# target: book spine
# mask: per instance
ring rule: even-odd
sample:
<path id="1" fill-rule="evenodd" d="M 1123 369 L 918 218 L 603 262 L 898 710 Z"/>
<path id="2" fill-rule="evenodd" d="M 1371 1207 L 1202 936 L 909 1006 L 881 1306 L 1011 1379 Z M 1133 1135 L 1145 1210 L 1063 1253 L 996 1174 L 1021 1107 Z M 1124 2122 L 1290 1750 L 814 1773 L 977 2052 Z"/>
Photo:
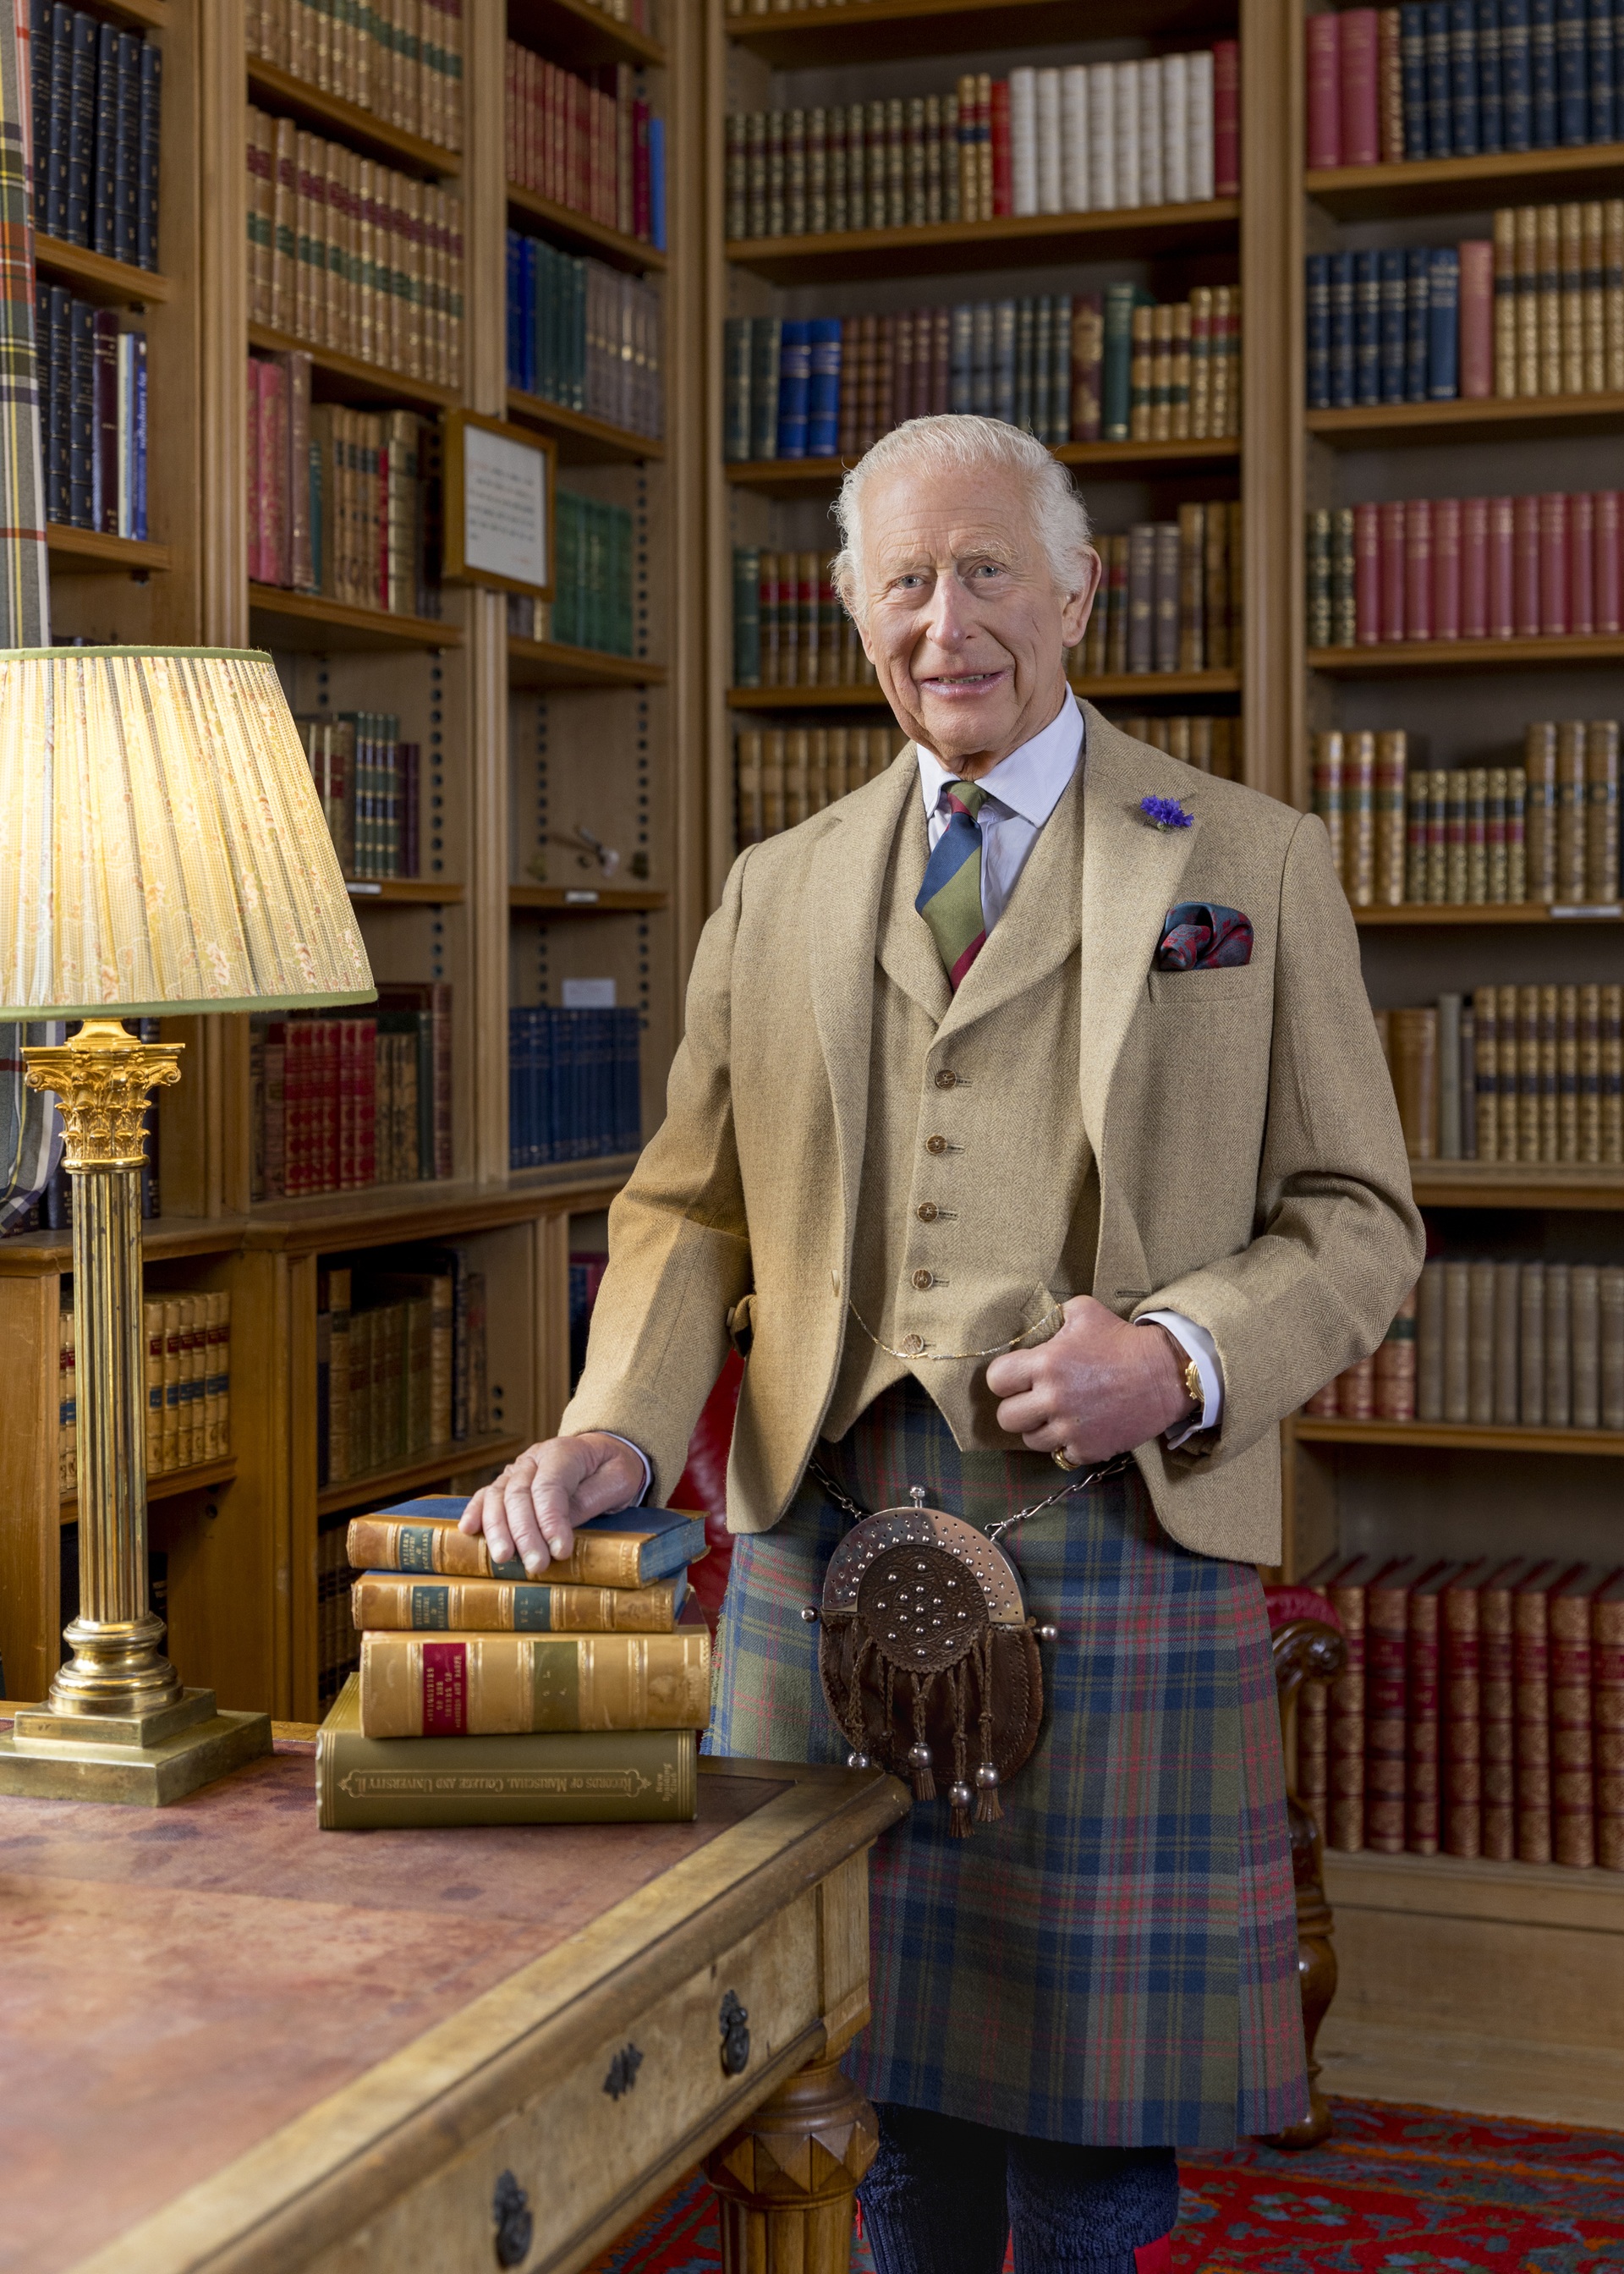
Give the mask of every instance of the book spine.
<path id="1" fill-rule="evenodd" d="M 1514 1683 L 1515 1837 L 1518 1861 L 1548 1864 L 1553 1858 L 1550 1645 L 1547 1593 L 1537 1586 L 1521 1588 L 1513 1598 L 1513 1679 Z"/>
<path id="2" fill-rule="evenodd" d="M 470 1635 L 455 1641 L 421 1641 L 413 1633 L 377 1631 L 364 1634 L 361 1651 L 360 1705 L 362 1735 L 370 1739 L 533 1734 L 549 1731 L 705 1726 L 710 1708 L 710 1637 L 703 1623 L 664 1635 Z"/>
<path id="3" fill-rule="evenodd" d="M 1366 1593 L 1365 1660 L 1366 1664 L 1365 1846 L 1383 1853 L 1402 1853 L 1406 1838 L 1407 1745 L 1406 1727 L 1407 1590 L 1378 1584 Z"/>
<path id="4" fill-rule="evenodd" d="M 685 1822 L 697 1815 L 696 1743 L 691 1729 L 596 1732 L 542 1736 L 375 1741 L 329 1724 L 319 1735 L 317 1751 L 318 1822 L 323 1829 L 413 1828 L 500 1824 Z"/>
<path id="5" fill-rule="evenodd" d="M 1417 1589 L 1408 1598 L 1406 1646 L 1407 1785 L 1405 1846 L 1411 1854 L 1435 1855 L 1440 1851 L 1441 1827 L 1440 1757 L 1440 1591 Z"/>

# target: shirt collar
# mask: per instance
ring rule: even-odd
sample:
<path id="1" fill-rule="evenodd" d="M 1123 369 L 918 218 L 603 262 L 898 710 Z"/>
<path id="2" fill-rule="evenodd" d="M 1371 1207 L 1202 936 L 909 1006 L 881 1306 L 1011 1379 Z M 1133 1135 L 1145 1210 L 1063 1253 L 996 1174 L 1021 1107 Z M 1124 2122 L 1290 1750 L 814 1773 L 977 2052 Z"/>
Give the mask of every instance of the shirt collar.
<path id="1" fill-rule="evenodd" d="M 1049 724 L 979 779 L 978 786 L 1004 808 L 1040 829 L 1047 821 L 1075 772 L 1085 742 L 1085 721 L 1075 696 L 1069 687 L 1059 710 Z M 936 812 L 943 786 L 957 779 L 922 743 L 915 746 L 923 802 L 928 817 Z"/>

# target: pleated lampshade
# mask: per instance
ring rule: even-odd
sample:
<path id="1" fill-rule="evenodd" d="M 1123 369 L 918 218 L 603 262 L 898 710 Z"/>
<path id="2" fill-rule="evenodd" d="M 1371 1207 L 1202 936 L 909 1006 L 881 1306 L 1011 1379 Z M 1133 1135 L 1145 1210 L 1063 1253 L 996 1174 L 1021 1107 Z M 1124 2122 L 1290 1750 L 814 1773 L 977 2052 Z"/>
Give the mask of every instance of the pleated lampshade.
<path id="1" fill-rule="evenodd" d="M 375 994 L 368 961 L 300 741 L 270 658 L 264 651 L 199 649 L 59 648 L 0 651 L 0 1019 L 176 1013 L 365 1002 Z"/>

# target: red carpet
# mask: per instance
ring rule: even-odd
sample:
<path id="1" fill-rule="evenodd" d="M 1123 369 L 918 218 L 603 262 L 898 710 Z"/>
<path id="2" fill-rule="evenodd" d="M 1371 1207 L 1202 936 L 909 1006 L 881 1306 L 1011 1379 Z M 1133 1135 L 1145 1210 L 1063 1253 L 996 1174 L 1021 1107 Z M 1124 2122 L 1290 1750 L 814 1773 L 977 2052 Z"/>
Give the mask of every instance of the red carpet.
<path id="1" fill-rule="evenodd" d="M 1344 2100 L 1335 2103 L 1336 2130 L 1324 2148 L 1290 2157 L 1252 2144 L 1227 2155 L 1184 2159 L 1183 2212 L 1173 2250 L 1176 2274 L 1624 2274 L 1624 2134 L 1575 2131 L 1462 2116 L 1432 2110 Z M 640 2230 L 602 2260 L 593 2274 L 715 2274 L 720 2264 L 711 2195 L 703 2181 L 691 2181 L 660 2205 Z M 872 2274 L 861 2245 L 853 2250 L 853 2274 Z"/>

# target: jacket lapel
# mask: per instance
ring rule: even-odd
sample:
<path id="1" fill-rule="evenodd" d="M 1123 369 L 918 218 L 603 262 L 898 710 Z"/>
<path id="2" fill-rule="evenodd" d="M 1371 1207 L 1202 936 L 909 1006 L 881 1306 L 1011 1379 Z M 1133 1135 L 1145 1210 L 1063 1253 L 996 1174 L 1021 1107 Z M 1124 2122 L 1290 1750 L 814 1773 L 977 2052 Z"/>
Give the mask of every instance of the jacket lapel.
<path id="1" fill-rule="evenodd" d="M 928 857 L 927 831 L 922 802 L 906 802 L 893 831 L 891 855 L 883 882 L 876 946 L 877 960 L 888 976 L 939 1026 L 952 1002 L 951 991 L 930 930 L 914 907 L 923 881 Z M 917 800 L 917 764 L 913 779 Z"/>
<path id="2" fill-rule="evenodd" d="M 1148 976 L 1167 913 L 1179 900 L 1181 880 L 1199 830 L 1199 773 L 1132 742 L 1087 704 L 1080 935 L 1082 1038 L 1080 1086 L 1084 1125 L 1097 1157 L 1101 1157 L 1108 1102 L 1115 1071 L 1133 1014 L 1147 995 Z M 1178 797 L 1197 817 L 1189 829 L 1163 831 L 1148 823 L 1139 806 L 1147 794 Z"/>

